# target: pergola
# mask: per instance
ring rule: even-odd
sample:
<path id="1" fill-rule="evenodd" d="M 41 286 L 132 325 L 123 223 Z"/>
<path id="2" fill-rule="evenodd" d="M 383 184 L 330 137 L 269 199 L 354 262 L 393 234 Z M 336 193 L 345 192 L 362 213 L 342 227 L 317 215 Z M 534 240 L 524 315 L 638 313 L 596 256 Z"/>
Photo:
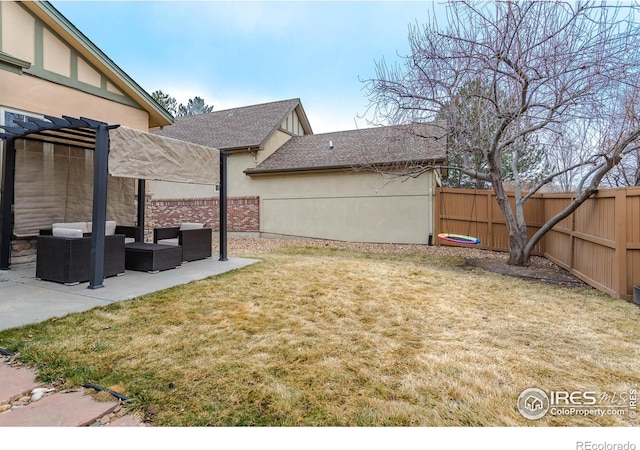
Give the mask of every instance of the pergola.
<path id="1" fill-rule="evenodd" d="M 15 198 L 16 141 L 22 139 L 54 144 L 58 144 L 93 150 L 93 183 L 91 253 L 89 289 L 103 288 L 104 274 L 104 260 L 105 228 L 107 205 L 107 189 L 110 155 L 110 130 L 117 130 L 121 125 L 112 125 L 87 118 L 57 117 L 45 116 L 46 120 L 29 117 L 26 121 L 16 123 L 12 126 L 0 126 L 0 138 L 5 141 L 2 169 L 2 184 L 0 190 L 0 270 L 8 270 L 10 266 L 11 242 L 13 231 L 13 209 Z M 185 157 L 192 156 L 198 152 L 209 160 L 213 157 L 212 152 L 219 152 L 220 214 L 220 261 L 227 260 L 227 225 L 226 214 L 227 178 L 226 161 L 228 154 L 212 148 L 197 146 L 183 142 L 122 127 L 129 132 L 126 136 L 146 141 L 147 161 L 137 165 L 136 170 L 117 175 L 138 179 L 138 208 L 137 215 L 138 227 L 144 230 L 145 190 L 145 179 L 156 179 L 160 170 L 166 171 L 167 164 L 177 165 L 175 154 L 185 148 Z M 136 158 L 136 148 L 130 148 L 125 152 L 120 152 L 119 160 L 112 161 L 121 169 Z M 165 165 L 160 169 L 153 164 L 153 159 L 166 160 Z M 216 179 L 218 174 L 205 174 L 199 175 Z M 193 182 L 193 176 L 189 176 L 184 182 Z M 179 176 L 184 178 L 185 174 L 177 170 Z M 142 236 L 137 236 L 135 240 L 142 240 Z M 175 181 L 175 176 L 167 179 Z M 165 156 L 170 149 L 171 155 Z"/>

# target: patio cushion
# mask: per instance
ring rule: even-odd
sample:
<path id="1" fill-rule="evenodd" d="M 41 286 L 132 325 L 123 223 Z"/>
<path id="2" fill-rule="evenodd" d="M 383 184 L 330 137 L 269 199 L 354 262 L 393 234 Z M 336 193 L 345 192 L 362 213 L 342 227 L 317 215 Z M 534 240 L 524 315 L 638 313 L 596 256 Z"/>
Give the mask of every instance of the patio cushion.
<path id="1" fill-rule="evenodd" d="M 180 227 L 180 230 L 187 230 L 202 229 L 204 226 L 204 224 L 200 223 L 182 223 Z"/>
<path id="2" fill-rule="evenodd" d="M 90 232 L 90 228 L 88 228 L 87 222 L 74 222 L 70 223 L 53 223 L 52 226 L 53 229 L 60 228 L 74 229 L 78 229 L 82 231 L 80 232 L 86 233 Z"/>
<path id="3" fill-rule="evenodd" d="M 116 221 L 106 221 L 105 226 L 105 235 L 114 235 L 115 233 L 116 225 Z"/>
<path id="4" fill-rule="evenodd" d="M 115 234 L 116 226 L 117 225 L 116 221 L 106 221 L 105 224 L 105 235 L 113 235 Z M 92 231 L 92 222 L 87 222 L 87 227 L 88 231 L 87 232 L 91 233 Z"/>
<path id="5" fill-rule="evenodd" d="M 57 227 L 52 229 L 52 235 L 58 237 L 79 238 L 83 238 L 83 232 L 81 229 L 63 228 Z"/>
<path id="6" fill-rule="evenodd" d="M 179 246 L 179 238 L 171 238 L 169 239 L 162 239 L 157 241 L 158 244 L 171 245 Z"/>

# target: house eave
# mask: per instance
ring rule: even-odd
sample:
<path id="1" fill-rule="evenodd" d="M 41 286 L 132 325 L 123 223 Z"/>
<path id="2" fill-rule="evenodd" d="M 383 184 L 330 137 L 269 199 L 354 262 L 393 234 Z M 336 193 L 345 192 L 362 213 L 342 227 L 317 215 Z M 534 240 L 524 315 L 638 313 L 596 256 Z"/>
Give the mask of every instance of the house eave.
<path id="1" fill-rule="evenodd" d="M 383 163 L 375 163 L 363 165 L 335 165 L 325 166 L 303 167 L 293 167 L 273 169 L 261 169 L 251 168 L 244 170 L 244 173 L 249 176 L 273 175 L 278 174 L 294 174 L 299 173 L 347 171 L 352 172 L 356 171 L 363 172 L 374 172 L 386 170 L 392 170 L 402 165 L 432 164 L 436 165 L 444 163 L 444 159 L 433 159 L 435 160 L 412 161 L 387 162 Z"/>
<path id="2" fill-rule="evenodd" d="M 250 152 L 262 150 L 262 149 L 263 148 L 258 145 L 251 145 L 247 146 L 231 147 L 223 148 L 225 147 L 220 147 L 218 148 L 222 151 L 234 153 L 246 152 Z"/>
<path id="3" fill-rule="evenodd" d="M 294 168 L 272 169 L 255 170 L 251 169 L 247 169 L 243 172 L 247 175 L 252 176 L 270 175 L 277 174 L 293 174 L 300 173 L 323 172 L 348 171 L 352 169 L 352 166 L 326 166 L 322 167 L 302 167 Z"/>

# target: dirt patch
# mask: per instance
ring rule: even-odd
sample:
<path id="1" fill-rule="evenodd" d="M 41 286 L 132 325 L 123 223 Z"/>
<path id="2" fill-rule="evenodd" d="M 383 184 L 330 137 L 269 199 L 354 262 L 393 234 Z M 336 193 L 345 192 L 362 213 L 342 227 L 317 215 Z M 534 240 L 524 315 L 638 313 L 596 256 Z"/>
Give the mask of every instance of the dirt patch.
<path id="1" fill-rule="evenodd" d="M 493 258 L 465 258 L 465 266 L 469 268 L 477 267 L 489 271 L 513 277 L 555 285 L 564 286 L 585 288 L 590 286 L 577 277 L 553 263 L 543 258 L 539 258 L 533 257 L 527 267 L 513 266 L 506 264 L 506 260 Z"/>

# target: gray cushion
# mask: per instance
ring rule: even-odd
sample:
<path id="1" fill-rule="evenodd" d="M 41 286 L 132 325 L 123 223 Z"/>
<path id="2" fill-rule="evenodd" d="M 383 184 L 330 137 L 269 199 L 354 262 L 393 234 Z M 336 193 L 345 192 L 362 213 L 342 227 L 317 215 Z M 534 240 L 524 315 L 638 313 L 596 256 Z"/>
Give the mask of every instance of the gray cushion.
<path id="1" fill-rule="evenodd" d="M 83 231 L 79 229 L 65 228 L 56 227 L 52 229 L 52 235 L 58 237 L 79 238 L 83 238 Z"/>
<path id="2" fill-rule="evenodd" d="M 52 228 L 54 229 L 58 228 L 77 229 L 81 230 L 84 233 L 90 232 L 90 230 L 87 225 L 87 222 L 74 222 L 72 223 L 56 223 L 52 224 Z"/>
<path id="3" fill-rule="evenodd" d="M 114 235 L 115 233 L 116 225 L 116 221 L 106 221 L 105 228 L 105 235 Z"/>
<path id="4" fill-rule="evenodd" d="M 173 238 L 169 239 L 164 239 L 158 240 L 157 244 L 169 245 L 179 246 L 179 239 L 177 238 Z"/>
<path id="5" fill-rule="evenodd" d="M 105 235 L 114 235 L 115 233 L 116 225 L 116 221 L 106 221 L 105 224 Z M 92 232 L 92 222 L 87 222 L 87 227 L 88 231 L 86 232 Z"/>
<path id="6" fill-rule="evenodd" d="M 182 223 L 180 227 L 180 230 L 187 230 L 202 229 L 204 226 L 204 224 L 200 223 Z"/>

